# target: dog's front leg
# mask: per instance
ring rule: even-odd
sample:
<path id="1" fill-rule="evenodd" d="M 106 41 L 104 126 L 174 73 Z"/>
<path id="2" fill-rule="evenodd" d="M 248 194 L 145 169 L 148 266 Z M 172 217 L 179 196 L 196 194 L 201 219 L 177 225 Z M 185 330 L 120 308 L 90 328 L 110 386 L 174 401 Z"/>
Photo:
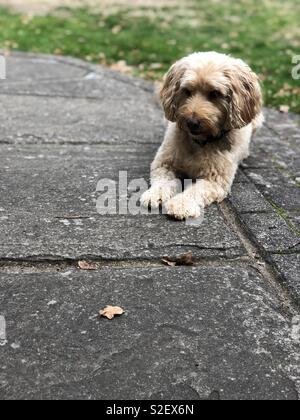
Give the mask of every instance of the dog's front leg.
<path id="1" fill-rule="evenodd" d="M 231 177 L 232 181 L 228 182 L 219 182 L 202 179 L 198 180 L 187 188 L 183 193 L 177 195 L 167 203 L 167 207 L 168 215 L 180 220 L 192 218 L 197 218 L 201 216 L 203 208 L 208 206 L 214 202 L 220 202 L 224 200 L 230 192 L 232 183 L 234 176 Z"/>
<path id="2" fill-rule="evenodd" d="M 171 168 L 156 160 L 152 163 L 151 172 L 151 188 L 142 195 L 141 200 L 141 204 L 145 207 L 158 208 L 162 204 L 167 203 L 168 201 L 182 190 L 182 185 L 180 180 L 176 178 L 176 174 Z"/>
<path id="3" fill-rule="evenodd" d="M 142 195 L 141 200 L 141 205 L 145 207 L 158 208 L 160 205 L 165 204 L 173 197 L 181 192 L 182 192 L 182 184 L 176 175 L 176 171 L 173 164 L 174 160 L 174 150 L 176 150 L 176 146 L 174 142 L 176 138 L 176 133 L 177 127 L 173 124 L 169 124 L 166 133 L 165 138 L 151 166 L 151 188 Z"/>

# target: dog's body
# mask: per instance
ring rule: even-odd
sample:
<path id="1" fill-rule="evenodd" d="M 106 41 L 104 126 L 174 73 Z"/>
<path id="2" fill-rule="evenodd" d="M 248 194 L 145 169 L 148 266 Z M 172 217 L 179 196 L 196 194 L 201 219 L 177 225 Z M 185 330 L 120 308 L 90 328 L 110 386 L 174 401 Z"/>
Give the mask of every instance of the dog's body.
<path id="1" fill-rule="evenodd" d="M 169 122 L 164 141 L 151 167 L 151 187 L 141 198 L 142 205 L 155 208 L 162 204 L 166 206 L 169 215 L 181 220 L 200 216 L 202 207 L 224 200 L 229 193 L 239 165 L 249 154 L 249 148 L 253 132 L 263 123 L 261 90 L 257 77 L 245 63 L 225 55 L 213 53 L 196 53 L 177 62 L 170 70 L 166 77 L 160 94 L 166 117 Z M 180 193 L 178 178 L 180 173 L 186 178 L 196 180 Z"/>

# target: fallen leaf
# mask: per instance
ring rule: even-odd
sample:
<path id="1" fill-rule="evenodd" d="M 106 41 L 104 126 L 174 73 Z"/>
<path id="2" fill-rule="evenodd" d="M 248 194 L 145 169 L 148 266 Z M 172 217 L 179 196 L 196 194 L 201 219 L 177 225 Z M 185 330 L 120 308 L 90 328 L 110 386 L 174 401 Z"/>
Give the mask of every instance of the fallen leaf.
<path id="1" fill-rule="evenodd" d="M 123 308 L 116 306 L 111 306 L 109 305 L 99 312 L 100 316 L 108 318 L 110 320 L 111 320 L 117 315 L 121 315 L 125 312 Z"/>
<path id="2" fill-rule="evenodd" d="M 288 105 L 283 105 L 279 107 L 279 111 L 282 113 L 288 113 L 290 109 Z"/>
<path id="3" fill-rule="evenodd" d="M 94 263 L 89 262 L 85 261 L 79 261 L 78 264 L 79 268 L 83 270 L 97 270 L 97 265 Z"/>
<path id="4" fill-rule="evenodd" d="M 162 68 L 164 66 L 160 63 L 151 63 L 149 66 L 150 69 L 154 70 L 158 70 Z"/>
<path id="5" fill-rule="evenodd" d="M 178 264 L 174 261 L 172 261 L 169 257 L 165 256 L 162 260 L 162 262 L 169 266 L 175 267 Z"/>
<path id="6" fill-rule="evenodd" d="M 228 43 L 223 43 L 222 45 L 221 43 L 221 48 L 224 49 L 228 49 L 230 47 Z"/>
<path id="7" fill-rule="evenodd" d="M 111 31 L 112 31 L 113 34 L 117 34 L 122 31 L 123 28 L 121 27 L 123 26 L 117 25 L 113 27 Z"/>
<path id="8" fill-rule="evenodd" d="M 131 74 L 133 69 L 131 68 L 133 67 L 128 66 L 126 61 L 125 60 L 121 60 L 117 62 L 110 65 L 110 69 L 114 71 L 115 71 L 127 74 Z"/>
<path id="9" fill-rule="evenodd" d="M 194 264 L 193 260 L 193 256 L 191 252 L 188 253 L 183 255 L 179 257 L 172 258 L 167 256 L 163 257 L 162 262 L 172 267 L 179 266 L 190 266 Z"/>

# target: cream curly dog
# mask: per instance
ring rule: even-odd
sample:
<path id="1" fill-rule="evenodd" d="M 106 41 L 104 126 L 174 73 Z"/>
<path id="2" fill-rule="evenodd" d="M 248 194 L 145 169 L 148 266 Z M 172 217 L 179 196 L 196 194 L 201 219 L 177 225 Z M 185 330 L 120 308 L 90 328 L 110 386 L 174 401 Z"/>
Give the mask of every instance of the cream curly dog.
<path id="1" fill-rule="evenodd" d="M 173 65 L 167 74 L 160 92 L 160 96 L 166 117 L 169 122 L 164 141 L 159 150 L 151 167 L 151 188 L 142 195 L 141 204 L 146 207 L 158 208 L 162 203 L 166 208 L 169 215 L 181 220 L 200 217 L 201 208 L 209 205 L 214 202 L 222 202 L 230 192 L 239 164 L 249 156 L 249 148 L 252 134 L 263 123 L 261 89 L 257 75 L 241 60 L 214 52 L 204 53 L 196 53 L 184 58 Z M 194 180 L 183 192 L 178 178 L 182 176 Z"/>

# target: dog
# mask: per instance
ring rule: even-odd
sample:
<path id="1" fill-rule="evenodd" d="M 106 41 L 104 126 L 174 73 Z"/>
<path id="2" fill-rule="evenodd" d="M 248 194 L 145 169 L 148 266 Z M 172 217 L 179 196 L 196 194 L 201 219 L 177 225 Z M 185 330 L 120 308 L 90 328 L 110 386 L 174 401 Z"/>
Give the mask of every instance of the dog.
<path id="1" fill-rule="evenodd" d="M 230 192 L 239 164 L 249 156 L 249 148 L 252 135 L 263 124 L 262 103 L 262 93 L 258 77 L 244 61 L 216 52 L 200 52 L 187 56 L 174 64 L 165 77 L 160 92 L 160 98 L 168 124 L 164 140 L 151 166 L 151 188 L 142 195 L 141 204 L 145 207 L 158 208 L 164 204 L 169 216 L 179 220 L 200 217 L 203 208 L 215 202 L 222 202 Z M 182 191 L 182 183 L 177 181 L 180 176 L 194 181 Z"/>

